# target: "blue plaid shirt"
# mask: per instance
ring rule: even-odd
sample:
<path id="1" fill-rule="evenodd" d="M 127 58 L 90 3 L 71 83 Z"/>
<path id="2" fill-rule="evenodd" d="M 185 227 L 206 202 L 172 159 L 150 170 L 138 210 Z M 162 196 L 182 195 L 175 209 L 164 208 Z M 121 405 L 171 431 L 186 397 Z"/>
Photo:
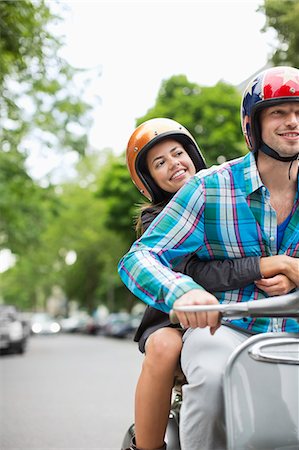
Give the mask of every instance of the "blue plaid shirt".
<path id="1" fill-rule="evenodd" d="M 248 256 L 268 256 L 277 254 L 286 254 L 293 257 L 299 257 L 299 201 L 298 182 L 296 197 L 292 211 L 292 217 L 285 231 L 281 246 L 277 250 L 277 222 L 276 213 L 270 203 L 270 195 L 268 189 L 263 184 L 257 170 L 254 156 L 250 152 L 246 156 L 226 163 L 220 166 L 203 170 L 190 179 L 173 198 L 149 227 L 142 237 L 133 244 L 129 252 L 119 262 L 119 273 L 124 283 L 135 295 L 148 304 L 166 312 L 170 310 L 175 300 L 191 289 L 203 288 L 186 275 L 171 271 L 185 255 L 196 253 L 201 260 L 242 258 Z M 295 319 L 246 318 L 241 320 L 232 320 L 233 324 L 251 333 L 278 331 L 299 332 L 299 325 Z M 254 283 L 243 288 L 224 292 L 212 292 L 221 303 L 246 301 L 267 297 L 265 293 L 257 288 Z"/>

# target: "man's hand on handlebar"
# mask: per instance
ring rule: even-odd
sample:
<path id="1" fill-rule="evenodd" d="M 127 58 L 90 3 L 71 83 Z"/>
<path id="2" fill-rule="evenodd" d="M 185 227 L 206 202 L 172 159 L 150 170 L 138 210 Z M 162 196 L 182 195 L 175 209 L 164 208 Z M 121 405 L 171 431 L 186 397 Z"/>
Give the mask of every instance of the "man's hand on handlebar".
<path id="1" fill-rule="evenodd" d="M 182 312 L 176 311 L 176 315 L 179 321 L 184 328 L 197 328 L 197 327 L 201 328 L 210 327 L 211 334 L 214 334 L 220 325 L 220 316 L 219 312 L 215 311 L 205 312 Z M 180 306 L 193 305 L 211 305 L 213 304 L 218 305 L 219 303 L 216 297 L 210 293 L 204 290 L 198 289 L 193 289 L 186 293 L 174 302 L 174 307 Z"/>

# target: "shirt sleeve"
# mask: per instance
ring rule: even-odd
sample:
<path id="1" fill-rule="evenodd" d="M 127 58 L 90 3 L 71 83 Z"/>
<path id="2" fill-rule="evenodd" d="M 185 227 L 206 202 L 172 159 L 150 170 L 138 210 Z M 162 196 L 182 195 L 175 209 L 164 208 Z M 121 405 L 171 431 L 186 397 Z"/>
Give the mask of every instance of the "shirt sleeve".
<path id="1" fill-rule="evenodd" d="M 204 261 L 200 260 L 195 254 L 193 256 L 185 258 L 176 268 L 177 271 L 185 273 L 191 277 L 194 281 L 198 283 L 210 292 L 225 291 L 242 288 L 254 282 L 254 281 L 262 278 L 260 271 L 260 257 L 247 257 L 243 258 L 222 260 Z"/>
<path id="2" fill-rule="evenodd" d="M 175 300 L 192 289 L 204 289 L 187 275 L 171 270 L 186 256 L 197 252 L 204 243 L 203 227 L 204 215 L 204 191 L 200 181 L 193 177 L 173 198 L 148 228 L 146 232 L 132 246 L 128 253 L 120 260 L 118 268 L 121 279 L 131 292 L 146 303 L 168 313 Z"/>

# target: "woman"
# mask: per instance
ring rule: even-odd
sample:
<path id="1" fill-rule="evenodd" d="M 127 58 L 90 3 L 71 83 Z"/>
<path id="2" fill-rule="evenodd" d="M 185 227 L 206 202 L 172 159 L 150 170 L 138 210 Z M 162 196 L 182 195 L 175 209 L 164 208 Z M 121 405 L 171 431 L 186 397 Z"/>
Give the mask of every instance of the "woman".
<path id="1" fill-rule="evenodd" d="M 158 118 L 143 122 L 132 134 L 127 147 L 127 163 L 132 180 L 139 190 L 151 203 L 142 206 L 137 223 L 137 231 L 140 235 L 159 214 L 174 194 L 198 171 L 206 168 L 205 161 L 195 140 L 186 128 L 171 119 Z M 142 371 L 137 384 L 135 400 L 135 438 L 130 446 L 132 450 L 140 449 L 144 450 L 167 449 L 164 440 L 171 401 L 172 390 L 182 347 L 182 329 L 170 323 L 168 313 L 147 306 L 143 319 L 134 339 L 138 342 L 140 351 L 145 354 Z M 188 275 L 210 292 L 230 290 L 243 287 L 254 282 L 269 295 L 278 295 L 288 292 L 297 286 L 292 281 L 297 275 L 297 268 L 293 264 L 292 258 L 282 255 L 264 258 L 256 257 L 218 261 L 201 261 L 194 254 L 182 262 L 174 269 Z"/>

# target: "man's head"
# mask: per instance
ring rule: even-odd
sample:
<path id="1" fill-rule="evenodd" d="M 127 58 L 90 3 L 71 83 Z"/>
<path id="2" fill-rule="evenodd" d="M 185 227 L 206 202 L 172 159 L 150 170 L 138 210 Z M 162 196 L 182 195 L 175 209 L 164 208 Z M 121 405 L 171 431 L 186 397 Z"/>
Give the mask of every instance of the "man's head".
<path id="1" fill-rule="evenodd" d="M 265 127 L 264 117 L 269 118 L 268 112 L 271 108 L 272 113 L 277 115 L 276 109 L 282 114 L 293 105 L 293 110 L 298 112 L 299 100 L 299 70 L 293 67 L 277 66 L 266 70 L 257 75 L 248 85 L 244 92 L 241 107 L 241 116 L 242 128 L 248 148 L 254 152 L 260 150 L 266 153 L 273 158 L 283 161 L 290 161 L 297 158 L 298 154 L 290 155 L 280 154 L 280 145 L 277 145 L 272 141 L 267 140 L 267 130 L 261 128 L 261 126 Z M 285 134 L 292 129 L 294 133 L 299 132 L 299 123 L 295 124 L 279 125 L 279 129 L 275 132 Z"/>

